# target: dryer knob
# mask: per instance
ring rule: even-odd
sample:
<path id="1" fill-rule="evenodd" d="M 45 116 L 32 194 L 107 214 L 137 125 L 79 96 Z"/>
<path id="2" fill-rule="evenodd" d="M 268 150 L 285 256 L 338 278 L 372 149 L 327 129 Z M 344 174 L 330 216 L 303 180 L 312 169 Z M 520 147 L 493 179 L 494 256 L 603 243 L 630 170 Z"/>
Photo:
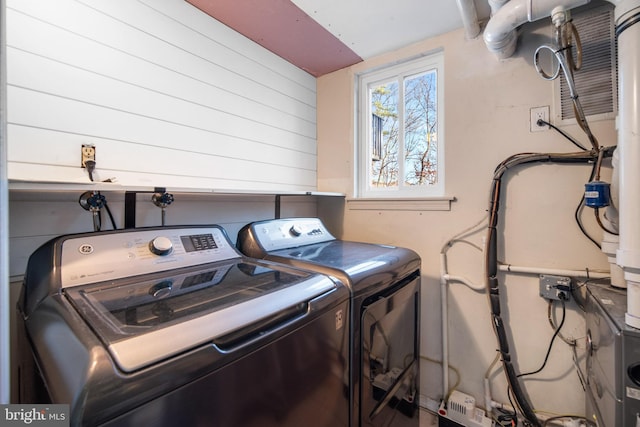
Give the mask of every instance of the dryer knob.
<path id="1" fill-rule="evenodd" d="M 163 298 L 171 294 L 173 282 L 167 280 L 156 284 L 149 289 L 149 294 L 155 298 Z"/>
<path id="2" fill-rule="evenodd" d="M 172 252 L 173 247 L 172 243 L 170 239 L 166 237 L 155 237 L 149 244 L 150 251 L 155 254 L 162 256 L 167 255 Z"/>
<path id="3" fill-rule="evenodd" d="M 293 225 L 290 229 L 289 231 L 292 236 L 297 237 L 301 235 L 302 234 L 302 230 L 300 226 L 298 225 Z"/>

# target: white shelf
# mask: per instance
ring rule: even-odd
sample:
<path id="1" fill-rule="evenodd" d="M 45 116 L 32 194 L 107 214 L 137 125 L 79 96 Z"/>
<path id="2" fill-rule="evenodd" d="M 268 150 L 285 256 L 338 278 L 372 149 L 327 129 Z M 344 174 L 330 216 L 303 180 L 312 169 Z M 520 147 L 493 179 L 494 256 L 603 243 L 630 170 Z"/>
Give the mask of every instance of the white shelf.
<path id="1" fill-rule="evenodd" d="M 153 193 L 157 187 L 147 186 L 137 186 L 123 185 L 116 183 L 94 182 L 81 182 L 77 183 L 61 182 L 12 181 L 9 181 L 8 187 L 10 192 L 15 193 L 75 193 L 87 191 L 114 192 L 118 192 L 122 193 L 129 192 Z M 172 193 L 202 195 L 256 196 L 316 196 L 345 197 L 344 193 L 330 192 L 308 191 L 249 190 L 200 188 L 178 188 L 166 187 L 166 191 Z"/>

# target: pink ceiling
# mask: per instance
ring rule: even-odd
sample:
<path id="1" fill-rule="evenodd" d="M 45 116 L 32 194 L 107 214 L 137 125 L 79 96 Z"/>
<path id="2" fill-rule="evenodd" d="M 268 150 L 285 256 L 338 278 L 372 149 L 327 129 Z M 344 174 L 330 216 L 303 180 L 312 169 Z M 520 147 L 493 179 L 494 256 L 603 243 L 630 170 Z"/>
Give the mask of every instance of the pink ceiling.
<path id="1" fill-rule="evenodd" d="M 317 77 L 362 61 L 360 57 L 338 39 L 326 30 L 289 0 L 187 0 L 192 5 L 300 68 Z"/>

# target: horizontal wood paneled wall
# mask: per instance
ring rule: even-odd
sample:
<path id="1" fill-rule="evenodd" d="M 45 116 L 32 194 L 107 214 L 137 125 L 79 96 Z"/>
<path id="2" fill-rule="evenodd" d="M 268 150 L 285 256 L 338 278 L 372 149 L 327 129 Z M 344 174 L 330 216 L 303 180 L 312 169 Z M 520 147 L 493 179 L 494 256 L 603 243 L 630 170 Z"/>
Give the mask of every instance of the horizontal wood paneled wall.
<path id="1" fill-rule="evenodd" d="M 122 184 L 190 188 L 213 188 L 273 191 L 311 191 L 316 189 L 316 82 L 314 78 L 181 0 L 7 0 L 8 127 L 8 172 L 11 180 L 78 182 L 90 181 L 87 174 L 80 166 L 80 146 L 93 143 L 96 147 L 96 181 L 114 177 Z"/>

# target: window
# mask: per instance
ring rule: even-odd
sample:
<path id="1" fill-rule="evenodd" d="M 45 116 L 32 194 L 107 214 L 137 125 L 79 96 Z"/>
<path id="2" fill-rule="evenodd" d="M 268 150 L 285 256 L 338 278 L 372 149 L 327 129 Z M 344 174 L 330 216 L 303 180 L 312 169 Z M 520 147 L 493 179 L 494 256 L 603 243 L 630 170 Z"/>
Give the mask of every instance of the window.
<path id="1" fill-rule="evenodd" d="M 359 77 L 359 127 L 358 198 L 412 198 L 444 195 L 444 190 L 443 77 L 443 53 L 439 52 L 364 74 Z"/>

